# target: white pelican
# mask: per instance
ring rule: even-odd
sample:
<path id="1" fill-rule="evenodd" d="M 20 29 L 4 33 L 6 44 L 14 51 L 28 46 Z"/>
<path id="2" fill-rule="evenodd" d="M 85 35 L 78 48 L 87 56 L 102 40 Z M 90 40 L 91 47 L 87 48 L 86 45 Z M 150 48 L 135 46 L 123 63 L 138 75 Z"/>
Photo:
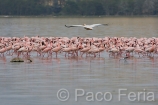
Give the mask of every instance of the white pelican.
<path id="1" fill-rule="evenodd" d="M 72 25 L 68 26 L 66 25 L 64 26 L 69 28 L 72 27 L 82 27 L 86 29 L 87 30 L 92 30 L 94 27 L 102 25 L 107 26 L 109 24 L 95 24 L 89 25 L 83 24 L 85 25 Z"/>

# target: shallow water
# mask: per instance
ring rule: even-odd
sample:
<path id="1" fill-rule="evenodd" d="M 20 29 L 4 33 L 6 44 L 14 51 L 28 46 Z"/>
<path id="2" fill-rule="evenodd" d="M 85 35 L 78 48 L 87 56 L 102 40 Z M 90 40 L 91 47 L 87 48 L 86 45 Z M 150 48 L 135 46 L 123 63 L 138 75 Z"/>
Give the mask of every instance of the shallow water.
<path id="1" fill-rule="evenodd" d="M 45 58 L 37 57 L 33 53 L 33 62 L 31 63 L 23 62 L 25 63 L 11 63 L 10 61 L 13 57 L 10 56 L 0 57 L 0 99 L 1 105 L 68 105 L 103 105 L 107 104 L 114 105 L 129 105 L 133 104 L 138 105 L 157 105 L 158 101 L 158 57 L 148 57 L 140 58 L 136 56 L 125 61 L 117 58 L 109 58 L 108 53 L 102 52 L 101 57 L 92 58 L 94 57 L 72 58 L 65 58 L 64 54 L 60 54 L 58 58 L 56 59 L 54 54 L 53 58 Z M 21 36 L 25 35 L 32 36 L 36 35 L 45 36 L 69 36 L 67 37 L 78 36 L 86 37 L 88 36 L 92 37 L 97 35 L 97 37 L 112 36 L 120 36 L 135 37 L 133 36 L 142 37 L 140 36 L 149 37 L 156 37 L 158 33 L 157 26 L 158 28 L 158 18 L 0 18 L 0 29 L 1 35 L 6 36 Z M 145 98 L 147 98 L 147 92 L 153 92 L 155 96 L 153 101 L 149 103 L 147 99 L 143 101 L 143 94 L 139 100 L 132 102 L 128 99 L 128 96 L 123 96 L 120 102 L 118 98 L 119 94 L 119 89 L 128 89 L 122 93 L 134 92 L 135 93 L 142 92 L 146 92 Z M 100 26 L 91 31 L 87 31 L 81 28 L 76 28 L 70 29 L 63 26 L 66 24 L 81 24 L 84 23 L 90 24 L 95 23 L 109 23 L 109 27 L 104 27 Z M 103 99 L 100 103 L 94 96 L 94 101 L 88 102 L 86 92 L 92 92 L 95 94 L 98 92 L 104 93 L 108 92 L 112 94 L 112 100 L 109 102 Z M 62 89 L 63 88 L 68 90 L 70 95 L 69 99 L 63 103 L 58 99 L 57 94 L 58 90 Z M 78 97 L 77 103 L 75 100 L 75 90 L 77 89 L 84 89 L 85 92 L 84 96 Z M 97 98 L 101 99 L 104 96 L 100 95 Z M 64 93 L 60 96 L 67 96 Z M 82 93 L 81 90 L 77 93 Z"/>
<path id="2" fill-rule="evenodd" d="M 75 36 L 88 37 L 95 37 L 116 36 L 123 37 L 121 36 L 134 37 L 157 37 L 158 35 L 158 17 L 139 17 L 141 18 L 135 17 L 131 18 L 125 17 L 108 17 L 104 18 L 0 18 L 0 31 L 1 36 L 25 36 L 23 35 L 32 36 L 38 35 L 43 36 L 64 36 L 71 37 Z M 65 25 L 82 24 L 94 24 L 96 23 L 100 23 L 104 24 L 108 23 L 110 25 L 105 27 L 103 26 L 99 26 L 95 28 L 91 31 L 88 31 L 80 27 L 76 28 L 66 28 Z"/>

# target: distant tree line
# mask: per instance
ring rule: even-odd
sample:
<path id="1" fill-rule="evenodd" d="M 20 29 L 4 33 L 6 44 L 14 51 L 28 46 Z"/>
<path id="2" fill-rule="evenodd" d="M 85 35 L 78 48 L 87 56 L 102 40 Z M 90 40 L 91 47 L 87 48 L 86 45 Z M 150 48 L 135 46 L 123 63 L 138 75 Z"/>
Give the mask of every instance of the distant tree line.
<path id="1" fill-rule="evenodd" d="M 89 16 L 108 15 L 158 15 L 158 0 L 51 0 L 53 1 L 53 5 L 46 5 L 45 2 L 49 0 L 0 0 L 0 15 L 74 15 Z"/>

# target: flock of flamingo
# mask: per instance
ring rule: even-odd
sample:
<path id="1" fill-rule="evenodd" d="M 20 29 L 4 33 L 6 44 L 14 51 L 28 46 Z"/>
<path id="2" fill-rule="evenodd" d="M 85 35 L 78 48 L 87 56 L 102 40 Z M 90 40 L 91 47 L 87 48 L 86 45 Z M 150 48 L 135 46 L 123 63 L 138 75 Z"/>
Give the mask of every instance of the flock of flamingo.
<path id="1" fill-rule="evenodd" d="M 5 56 L 7 55 L 21 57 L 28 57 L 32 55 L 33 53 L 37 53 L 37 56 L 46 57 L 51 57 L 55 56 L 57 58 L 59 53 L 60 54 L 65 53 L 65 57 L 74 57 L 78 56 L 85 57 L 90 56 L 95 57 L 99 57 L 101 52 L 108 52 L 110 57 L 127 57 L 136 56 L 140 57 L 147 56 L 154 56 L 158 54 L 158 38 L 153 37 L 151 38 L 143 38 L 129 37 L 131 38 L 123 37 L 110 37 L 98 38 L 94 37 L 90 38 L 89 37 L 85 38 L 79 37 L 74 37 L 70 38 L 66 37 L 39 37 L 41 36 L 29 37 L 26 36 L 22 37 L 0 37 L 0 56 Z"/>

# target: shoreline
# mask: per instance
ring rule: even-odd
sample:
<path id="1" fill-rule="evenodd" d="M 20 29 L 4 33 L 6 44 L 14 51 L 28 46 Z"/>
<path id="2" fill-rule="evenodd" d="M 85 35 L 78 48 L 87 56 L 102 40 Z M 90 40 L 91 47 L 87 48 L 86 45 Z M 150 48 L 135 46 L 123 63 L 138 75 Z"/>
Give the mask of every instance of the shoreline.
<path id="1" fill-rule="evenodd" d="M 158 16 L 158 15 L 134 15 L 130 16 L 130 15 L 127 16 L 123 15 L 125 16 L 121 15 L 112 15 L 114 16 L 110 15 L 96 16 L 87 16 L 73 15 L 42 15 L 34 16 L 36 15 L 27 16 L 23 16 L 9 15 L 0 15 L 0 18 L 121 18 L 125 17 L 130 18 L 140 18 L 138 17 L 143 18 L 150 17 L 157 18 Z"/>

